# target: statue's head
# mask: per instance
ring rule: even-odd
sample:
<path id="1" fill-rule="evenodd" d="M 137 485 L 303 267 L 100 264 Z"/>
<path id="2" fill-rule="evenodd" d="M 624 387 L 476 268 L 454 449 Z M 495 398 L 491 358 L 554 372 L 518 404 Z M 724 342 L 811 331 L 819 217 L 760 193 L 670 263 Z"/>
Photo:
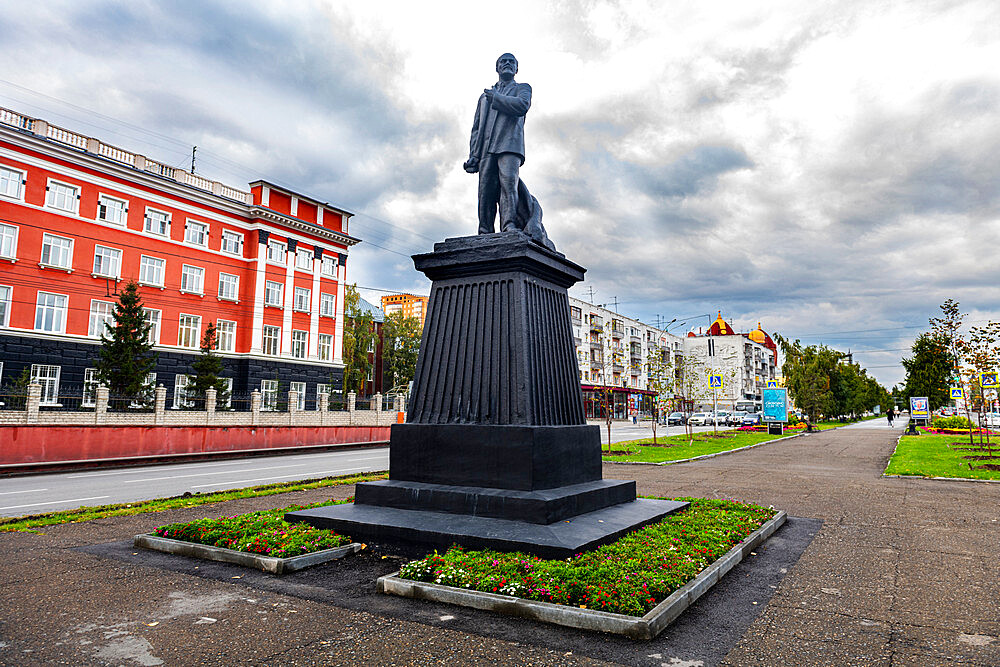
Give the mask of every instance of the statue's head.
<path id="1" fill-rule="evenodd" d="M 503 78 L 512 78 L 518 72 L 518 64 L 516 59 L 511 53 L 504 53 L 496 60 L 496 72 Z"/>

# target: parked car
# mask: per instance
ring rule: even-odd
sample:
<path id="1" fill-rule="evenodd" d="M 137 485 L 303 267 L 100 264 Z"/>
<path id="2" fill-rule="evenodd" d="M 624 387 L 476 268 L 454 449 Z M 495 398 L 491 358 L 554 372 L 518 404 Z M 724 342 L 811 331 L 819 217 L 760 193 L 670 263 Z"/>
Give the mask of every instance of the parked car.
<path id="1" fill-rule="evenodd" d="M 984 414 L 984 421 L 985 425 L 989 428 L 993 428 L 1000 427 L 1000 413 L 996 412 L 992 412 Z"/>
<path id="2" fill-rule="evenodd" d="M 684 413 L 680 412 L 671 412 L 667 417 L 666 421 L 668 426 L 683 425 L 687 422 L 687 418 Z"/>
<path id="3" fill-rule="evenodd" d="M 745 411 L 736 411 L 729 416 L 728 425 L 733 426 L 738 426 L 742 424 L 742 420 L 748 413 Z"/>
<path id="4" fill-rule="evenodd" d="M 695 426 L 700 426 L 711 425 L 713 422 L 711 413 L 703 412 L 695 412 L 688 419 L 688 424 Z"/>
<path id="5" fill-rule="evenodd" d="M 714 424 L 722 426 L 727 425 L 729 421 L 730 413 L 726 411 L 719 411 L 715 413 L 715 419 Z"/>
<path id="6" fill-rule="evenodd" d="M 741 425 L 746 426 L 759 426 L 762 422 L 762 417 L 761 413 L 746 413 L 742 419 Z"/>

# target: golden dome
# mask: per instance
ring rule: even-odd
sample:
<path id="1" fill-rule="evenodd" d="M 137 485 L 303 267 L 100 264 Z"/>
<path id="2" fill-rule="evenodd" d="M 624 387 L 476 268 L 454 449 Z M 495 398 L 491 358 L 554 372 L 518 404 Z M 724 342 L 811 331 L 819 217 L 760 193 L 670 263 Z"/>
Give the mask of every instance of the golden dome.
<path id="1" fill-rule="evenodd" d="M 752 341 L 764 345 L 767 339 L 767 334 L 763 330 L 761 326 L 760 322 L 758 322 L 758 326 L 756 330 L 750 332 L 749 337 Z"/>

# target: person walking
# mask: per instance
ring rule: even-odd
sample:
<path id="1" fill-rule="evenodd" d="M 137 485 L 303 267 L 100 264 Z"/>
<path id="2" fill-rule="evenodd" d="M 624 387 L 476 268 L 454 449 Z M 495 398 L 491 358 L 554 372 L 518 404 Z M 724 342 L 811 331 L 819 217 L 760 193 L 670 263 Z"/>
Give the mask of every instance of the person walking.
<path id="1" fill-rule="evenodd" d="M 892 406 L 887 410 L 886 414 L 888 425 L 890 428 L 893 426 L 893 422 L 895 415 Z"/>

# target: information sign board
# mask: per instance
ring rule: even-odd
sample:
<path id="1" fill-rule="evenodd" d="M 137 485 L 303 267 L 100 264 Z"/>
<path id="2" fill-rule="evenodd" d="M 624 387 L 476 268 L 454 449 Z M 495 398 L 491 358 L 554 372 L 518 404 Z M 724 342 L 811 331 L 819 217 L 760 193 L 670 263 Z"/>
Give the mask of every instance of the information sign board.
<path id="1" fill-rule="evenodd" d="M 930 415 L 929 406 L 929 401 L 927 397 L 910 397 L 910 417 L 916 419 L 929 419 Z"/>
<path id="2" fill-rule="evenodd" d="M 765 388 L 762 393 L 763 395 L 763 421 L 768 423 L 773 422 L 787 422 L 787 390 L 784 388 Z"/>

